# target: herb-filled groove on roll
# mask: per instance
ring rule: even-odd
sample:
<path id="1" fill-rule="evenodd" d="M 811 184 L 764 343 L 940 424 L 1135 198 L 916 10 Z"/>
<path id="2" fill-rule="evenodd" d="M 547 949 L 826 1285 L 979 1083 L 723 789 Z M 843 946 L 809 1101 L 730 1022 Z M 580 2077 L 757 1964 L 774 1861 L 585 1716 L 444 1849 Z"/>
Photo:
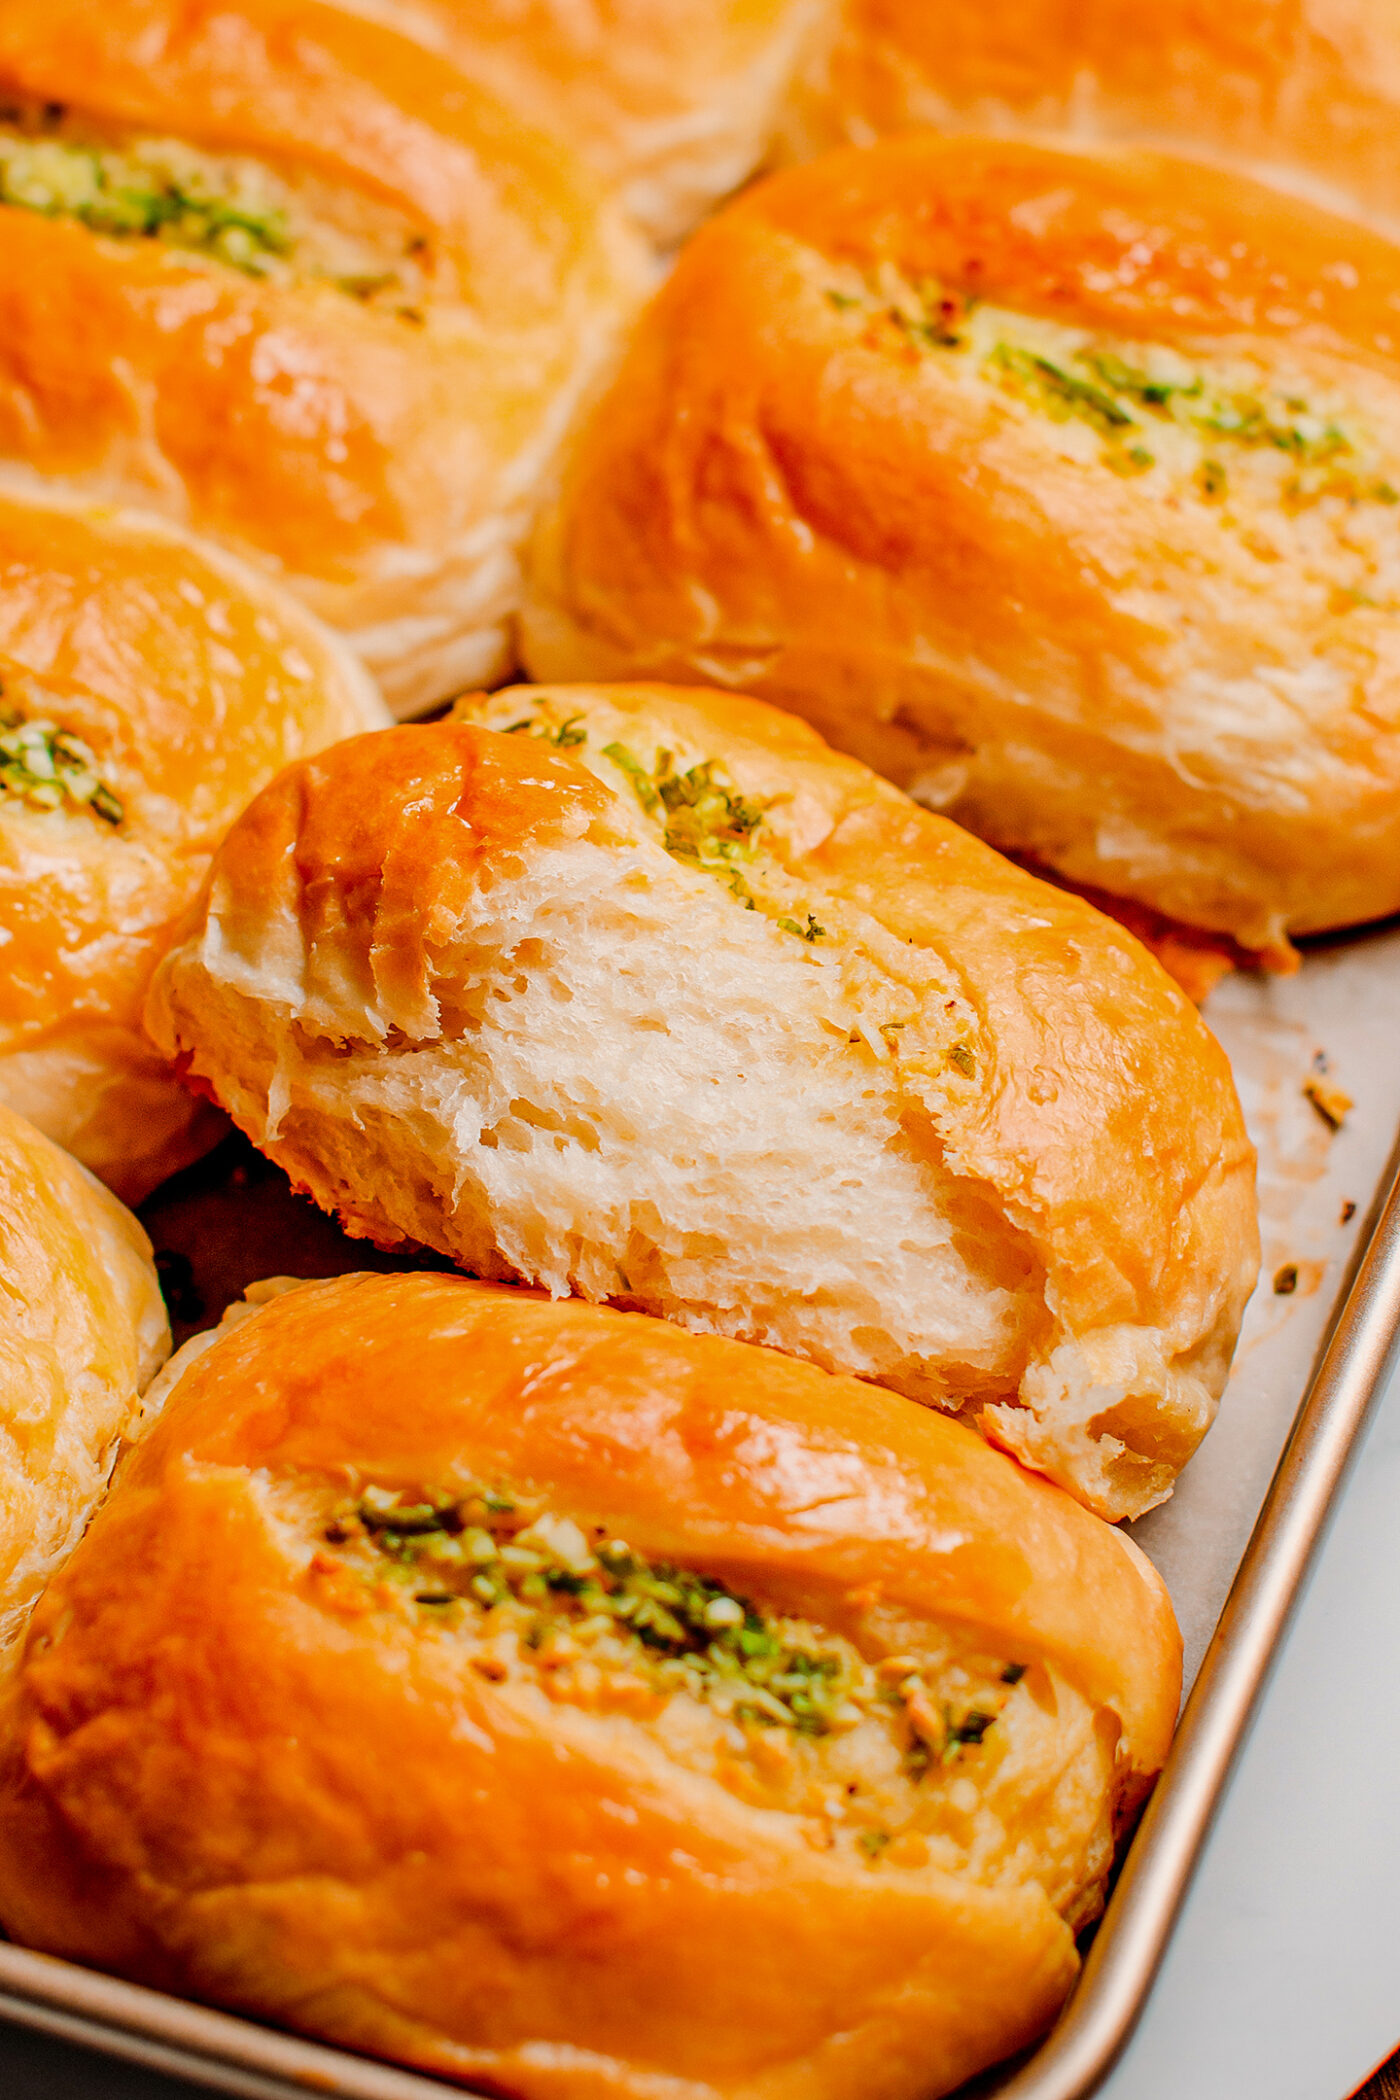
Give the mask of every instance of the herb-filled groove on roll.
<path id="1" fill-rule="evenodd" d="M 616 1311 L 425 1275 L 345 1278 L 290 1290 L 176 1363 L 163 1413 L 121 1467 L 109 1501 L 38 1610 L 0 1725 L 0 1919 L 19 1941 L 530 2100 L 797 2093 L 819 2100 L 927 2100 L 1042 2032 L 1074 1979 L 1075 1933 L 1098 1913 L 1115 1843 L 1163 1759 L 1177 1707 L 1181 1650 L 1166 1591 L 1131 1543 L 960 1426 L 888 1393 L 768 1353 Z"/>
<path id="2" fill-rule="evenodd" d="M 0 477 L 0 1102 L 30 1118 L 133 1202 L 200 1153 L 223 1126 L 179 1087 L 141 1029 L 140 1010 L 152 969 L 197 890 L 215 845 L 244 805 L 285 763 L 389 719 L 371 681 L 351 654 L 293 599 L 218 549 L 156 518 L 20 488 Z"/>
<path id="3" fill-rule="evenodd" d="M 614 386 L 577 433 L 559 501 L 540 527 L 524 653 L 534 676 L 712 679 L 790 706 L 926 803 L 1067 877 L 1287 965 L 1290 936 L 1366 921 L 1400 909 L 1400 248 L 1359 227 L 1237 178 L 1146 154 L 1072 153 L 1019 142 L 917 136 L 827 157 L 756 187 L 697 235 L 640 325 Z"/>
<path id="4" fill-rule="evenodd" d="M 171 1346 L 168 1323 L 149 1243 L 137 1220 L 79 1164 L 22 1118 L 0 1105 L 0 1468 L 0 1652 L 10 1646 L 48 1578 L 76 1543 L 102 1494 L 120 1441 L 136 1424 L 141 1397 Z"/>
<path id="5" fill-rule="evenodd" d="M 401 713 L 498 672 L 510 661 L 503 627 L 518 598 L 517 547 L 561 425 L 638 291 L 638 260 L 564 150 L 536 138 L 483 90 L 410 39 L 313 0 L 12 0 L 0 13 L 0 455 L 71 486 L 149 506 L 212 536 L 277 576 L 357 645 Z"/>
<path id="6" fill-rule="evenodd" d="M 787 1350 L 965 1415 L 1108 1515 L 1135 1513 L 1163 1497 L 1212 1418 L 1256 1265 L 1252 1153 L 1225 1058 L 1185 998 L 1133 938 L 1082 901 L 1038 882 L 771 708 L 714 691 L 573 687 L 511 690 L 464 704 L 455 720 L 358 739 L 288 772 L 249 808 L 217 856 L 202 901 L 154 981 L 145 1020 L 161 1050 L 350 1231 L 384 1244 L 427 1243 L 481 1276 L 530 1281 Z"/>

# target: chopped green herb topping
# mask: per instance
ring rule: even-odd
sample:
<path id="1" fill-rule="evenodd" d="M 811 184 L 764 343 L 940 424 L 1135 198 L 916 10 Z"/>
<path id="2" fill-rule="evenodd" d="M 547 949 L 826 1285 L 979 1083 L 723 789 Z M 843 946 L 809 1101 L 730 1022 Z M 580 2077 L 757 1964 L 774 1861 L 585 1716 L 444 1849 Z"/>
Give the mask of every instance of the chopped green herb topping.
<path id="1" fill-rule="evenodd" d="M 522 718 L 508 725 L 502 734 L 528 734 L 548 742 L 560 749 L 575 748 L 587 744 L 587 731 L 582 726 L 585 717 L 579 712 L 559 722 L 547 708 L 542 708 L 539 714 Z"/>
<path id="2" fill-rule="evenodd" d="M 1270 446 L 1308 464 L 1322 464 L 1354 451 L 1350 441 L 1333 423 L 1312 434 L 1297 425 L 1282 423 L 1271 416 L 1265 404 L 1252 395 L 1233 394 L 1213 396 L 1205 410 L 1192 413 L 1191 420 L 1199 429 L 1218 434 L 1246 447 Z"/>
<path id="3" fill-rule="evenodd" d="M 153 238 L 178 248 L 207 254 L 251 276 L 264 275 L 273 261 L 288 254 L 291 245 L 285 221 L 277 211 L 257 212 L 170 175 L 162 175 L 123 151 L 79 145 L 59 137 L 0 136 L 0 202 L 48 216 L 75 218 L 96 233 L 117 237 Z"/>
<path id="4" fill-rule="evenodd" d="M 1166 413 L 1175 398 L 1191 399 L 1200 396 L 1204 386 L 1198 375 L 1189 385 L 1156 378 L 1111 353 L 1090 350 L 1077 353 L 1078 360 L 1091 370 L 1105 387 L 1157 413 Z"/>
<path id="5" fill-rule="evenodd" d="M 1076 377 L 1043 355 L 1000 341 L 991 352 L 987 363 L 1019 392 L 1061 421 L 1074 417 L 1086 421 L 1103 434 L 1113 436 L 1133 426 L 1133 417 L 1102 387 Z"/>
<path id="6" fill-rule="evenodd" d="M 1144 447 L 1136 444 L 1125 448 L 1109 448 L 1104 455 L 1104 462 L 1110 470 L 1125 478 L 1147 471 L 1155 464 L 1155 456 Z"/>
<path id="7" fill-rule="evenodd" d="M 1224 440 L 1247 449 L 1271 448 L 1288 456 L 1297 468 L 1283 492 L 1284 504 L 1295 510 L 1328 495 L 1385 502 L 1400 501 L 1400 495 L 1385 481 L 1368 482 L 1342 465 L 1356 453 L 1352 441 L 1337 424 L 1310 417 L 1304 400 L 1290 396 L 1274 407 L 1256 394 L 1211 388 L 1199 373 L 1186 380 L 1161 378 L 1109 351 L 1091 346 L 1074 351 L 1073 358 L 1091 377 L 1081 377 L 1038 352 L 1001 341 L 989 353 L 985 366 L 999 383 L 1060 421 L 1076 418 L 1089 424 L 1106 439 L 1102 462 L 1119 476 L 1132 477 L 1156 465 L 1156 454 L 1129 434 L 1142 429 L 1136 410 L 1211 439 Z M 1216 458 L 1202 460 L 1193 477 L 1197 492 L 1208 502 L 1220 501 L 1228 491 L 1226 469 Z"/>
<path id="8" fill-rule="evenodd" d="M 785 1730 L 794 1737 L 818 1738 L 854 1728 L 894 1707 L 904 1732 L 906 1773 L 915 1778 L 981 1744 L 1006 1698 L 991 1683 L 975 1698 L 951 1703 L 935 1699 L 918 1658 L 899 1656 L 871 1666 L 846 1644 L 830 1645 L 817 1629 L 773 1614 L 719 1580 L 644 1554 L 595 1528 L 593 1543 L 574 1519 L 550 1513 L 538 1499 L 482 1488 L 456 1499 L 372 1488 L 335 1511 L 321 1528 L 324 1541 L 352 1553 L 362 1576 L 393 1582 L 438 1625 L 469 1624 L 487 1633 L 513 1630 L 524 1652 L 554 1661 L 561 1643 L 623 1668 L 658 1695 L 687 1692 L 744 1727 Z M 1009 1663 L 999 1674 L 1000 1684 L 1014 1686 L 1025 1667 Z M 507 1668 L 489 1656 L 483 1674 L 505 1677 Z M 313 1567 L 339 1566 L 318 1555 Z"/>
<path id="9" fill-rule="evenodd" d="M 873 1860 L 891 1843 L 891 1834 L 888 1830 L 871 1828 L 860 1832 L 858 1838 L 861 1849 Z"/>
<path id="10" fill-rule="evenodd" d="M 816 919 L 813 913 L 808 909 L 805 927 L 790 917 L 779 918 L 776 922 L 779 928 L 812 944 L 825 937 L 827 930 Z"/>
<path id="11" fill-rule="evenodd" d="M 86 809 L 110 825 L 120 825 L 125 813 L 121 800 L 97 772 L 96 759 L 87 744 L 49 718 L 24 718 L 16 710 L 0 708 L 0 792 L 16 797 L 38 810 Z"/>
<path id="12" fill-rule="evenodd" d="M 960 1043 L 952 1045 L 948 1052 L 948 1060 L 965 1076 L 969 1078 L 975 1077 L 976 1071 L 975 1057 L 972 1052 L 966 1045 Z"/>
<path id="13" fill-rule="evenodd" d="M 748 910 L 756 906 L 737 864 L 753 859 L 755 836 L 763 824 L 766 805 L 749 800 L 722 781 L 719 761 L 702 762 L 681 773 L 675 770 L 671 751 L 659 751 L 650 772 L 629 748 L 616 741 L 602 748 L 604 754 L 626 775 L 645 813 L 663 820 L 665 850 L 676 860 L 722 878 Z"/>
<path id="14" fill-rule="evenodd" d="M 860 310 L 890 323 L 908 343 L 919 349 L 961 348 L 966 340 L 960 330 L 977 302 L 968 295 L 947 289 L 935 278 L 921 278 L 911 285 L 900 282 L 893 272 L 876 279 L 867 279 L 862 292 L 849 292 L 836 287 L 825 287 L 826 301 L 839 312 Z"/>

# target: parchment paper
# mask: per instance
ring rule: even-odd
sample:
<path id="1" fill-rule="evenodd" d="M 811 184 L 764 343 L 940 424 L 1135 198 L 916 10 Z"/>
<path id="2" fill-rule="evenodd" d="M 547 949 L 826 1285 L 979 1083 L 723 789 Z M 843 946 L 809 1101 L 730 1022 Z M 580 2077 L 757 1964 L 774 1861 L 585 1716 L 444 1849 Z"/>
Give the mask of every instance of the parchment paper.
<path id="1" fill-rule="evenodd" d="M 1230 1055 L 1259 1158 L 1264 1263 L 1219 1418 L 1167 1503 L 1131 1528 L 1169 1583 L 1186 1642 L 1188 1686 L 1214 1627 L 1298 1405 L 1340 1284 L 1367 1222 L 1371 1201 L 1400 1127 L 1400 925 L 1315 948 L 1294 978 L 1235 977 L 1216 988 L 1205 1015 Z M 431 1254 L 407 1261 L 348 1239 L 236 1134 L 216 1152 L 157 1191 L 140 1213 L 161 1257 L 178 1342 L 213 1322 L 250 1282 L 269 1275 L 327 1276 L 357 1269 L 451 1268 Z M 1343 1088 L 1355 1101 L 1340 1131 L 1332 1132 L 1302 1090 L 1314 1073 Z M 1298 1278 L 1292 1292 L 1275 1292 L 1274 1281 L 1291 1268 Z"/>

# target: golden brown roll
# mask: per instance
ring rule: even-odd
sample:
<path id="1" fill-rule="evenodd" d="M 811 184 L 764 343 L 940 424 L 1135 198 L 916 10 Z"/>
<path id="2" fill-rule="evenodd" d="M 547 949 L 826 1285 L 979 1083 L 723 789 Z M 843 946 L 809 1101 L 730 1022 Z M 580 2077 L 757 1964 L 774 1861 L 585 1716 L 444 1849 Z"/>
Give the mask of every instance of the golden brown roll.
<path id="1" fill-rule="evenodd" d="M 833 156 L 758 186 L 697 235 L 643 321 L 614 386 L 581 429 L 559 501 L 539 536 L 524 655 L 536 676 L 710 679 L 777 699 L 931 806 L 1060 873 L 1287 963 L 1289 935 L 1362 921 L 1400 909 L 1400 250 L 1375 235 L 1235 178 L 1146 155 L 1067 154 L 1031 144 L 921 136 Z"/>
<path id="2" fill-rule="evenodd" d="M 636 260 L 573 164 L 434 55 L 383 27 L 310 0 L 10 0 L 0 11 L 0 454 L 66 484 L 155 508 L 210 535 L 280 578 L 356 644 L 401 712 L 500 672 L 508 662 L 502 624 L 517 600 L 519 540 L 558 429 L 636 292 Z"/>
<path id="3" fill-rule="evenodd" d="M 1134 940 L 1083 902 L 1034 880 L 768 707 L 715 692 L 619 687 L 510 690 L 472 703 L 475 717 L 358 739 L 282 775 L 231 831 L 188 927 L 155 976 L 145 1019 L 157 1043 L 353 1235 L 434 1246 L 477 1274 L 622 1302 L 691 1327 L 775 1346 L 967 1417 L 1105 1515 L 1134 1514 L 1162 1498 L 1212 1418 L 1256 1265 L 1252 1156 L 1225 1057 L 1186 1000 Z"/>
<path id="4" fill-rule="evenodd" d="M 1075 1975 L 1074 1933 L 1098 1912 L 1116 1835 L 1163 1759 L 1176 1710 L 1180 1645 L 1161 1580 L 1131 1543 L 958 1425 L 853 1380 L 627 1314 L 423 1275 L 345 1277 L 285 1294 L 198 1355 L 121 1471 L 107 1504 L 38 1609 L 0 1729 L 0 1919 L 19 1941 L 527 2099 L 929 2100 L 1043 2030 Z"/>
<path id="5" fill-rule="evenodd" d="M 1243 7 L 1209 9 L 1189 0 L 1147 9 L 1125 0 L 949 0 L 841 0 L 793 102 L 790 147 L 807 151 L 929 124 L 943 130 L 1059 131 L 1083 140 L 1136 141 L 1243 164 L 1264 177 L 1400 223 L 1400 21 L 1391 0 L 1251 0 Z"/>
<path id="6" fill-rule="evenodd" d="M 539 129 L 568 140 L 655 240 L 670 241 L 685 233 L 715 201 L 747 177 L 766 151 L 792 73 L 827 5 L 822 0 L 575 0 L 340 0 L 357 13 L 383 21 L 451 56 Z"/>
<path id="7" fill-rule="evenodd" d="M 22 1118 L 0 1105 L 0 1513 L 0 1653 L 14 1640 L 46 1580 L 76 1543 L 104 1489 L 119 1440 L 134 1421 L 142 1393 L 168 1352 L 171 1337 L 148 1241 L 137 1220 L 75 1161 Z"/>
<path id="8" fill-rule="evenodd" d="M 140 1011 L 151 969 L 197 890 L 215 843 L 252 795 L 288 761 L 389 719 L 359 662 L 291 598 L 216 548 L 154 518 L 0 484 L 0 1102 L 30 1118 L 133 1202 L 202 1150 L 221 1124 L 177 1085 L 141 1030 Z"/>

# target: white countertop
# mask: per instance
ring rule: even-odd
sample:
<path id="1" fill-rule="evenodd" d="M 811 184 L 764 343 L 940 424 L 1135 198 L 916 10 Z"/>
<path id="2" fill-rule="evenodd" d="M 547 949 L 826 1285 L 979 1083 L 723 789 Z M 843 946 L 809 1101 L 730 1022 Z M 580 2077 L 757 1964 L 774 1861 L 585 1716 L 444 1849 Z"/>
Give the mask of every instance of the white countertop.
<path id="1" fill-rule="evenodd" d="M 1361 1451 L 1215 1827 L 1147 2012 L 1101 2100 L 1343 2100 L 1400 2042 L 1400 1383 L 1393 1379 Z"/>

